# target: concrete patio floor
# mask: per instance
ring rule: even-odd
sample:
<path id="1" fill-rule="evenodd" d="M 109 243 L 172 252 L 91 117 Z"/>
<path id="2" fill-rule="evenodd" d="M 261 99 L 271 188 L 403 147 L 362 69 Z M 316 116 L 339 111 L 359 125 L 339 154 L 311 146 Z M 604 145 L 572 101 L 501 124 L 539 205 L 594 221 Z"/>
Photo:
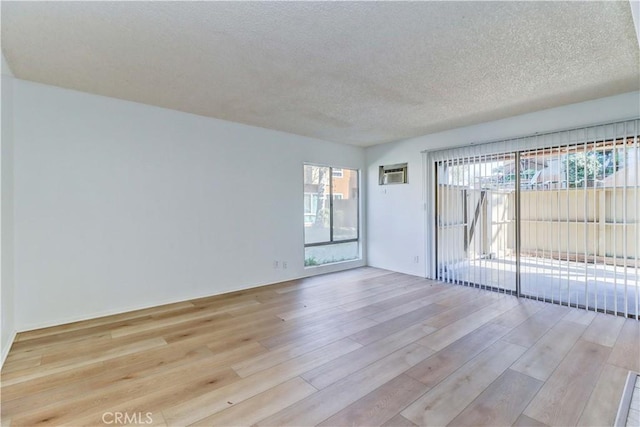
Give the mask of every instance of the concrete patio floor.
<path id="1" fill-rule="evenodd" d="M 640 300 L 640 272 L 638 268 L 586 263 L 545 258 L 522 257 L 521 266 L 521 293 L 542 300 L 549 300 L 571 306 L 586 306 L 626 314 L 638 315 Z M 516 273 L 516 261 L 514 255 L 502 258 L 488 259 L 476 259 L 450 265 L 447 273 L 451 281 L 468 282 L 504 290 L 515 291 Z"/>

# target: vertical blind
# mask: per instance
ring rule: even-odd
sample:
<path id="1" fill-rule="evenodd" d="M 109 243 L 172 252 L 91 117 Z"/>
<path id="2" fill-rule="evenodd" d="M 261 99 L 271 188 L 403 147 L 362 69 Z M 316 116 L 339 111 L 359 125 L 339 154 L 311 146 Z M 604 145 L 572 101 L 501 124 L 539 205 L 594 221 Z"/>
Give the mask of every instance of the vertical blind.
<path id="1" fill-rule="evenodd" d="M 640 223 L 640 143 L 640 119 L 484 144 L 424 153 L 427 209 L 429 253 L 433 254 L 430 276 L 448 282 L 484 288 L 549 302 L 638 318 L 640 299 L 639 281 Z"/>

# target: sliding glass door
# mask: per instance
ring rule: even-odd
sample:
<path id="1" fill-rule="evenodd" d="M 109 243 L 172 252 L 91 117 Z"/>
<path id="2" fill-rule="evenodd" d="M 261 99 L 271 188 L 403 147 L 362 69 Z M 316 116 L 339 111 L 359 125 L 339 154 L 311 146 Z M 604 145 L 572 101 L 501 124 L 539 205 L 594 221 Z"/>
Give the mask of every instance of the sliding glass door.
<path id="1" fill-rule="evenodd" d="M 535 137 L 502 144 L 506 150 L 511 146 L 519 149 L 493 154 L 464 155 L 474 150 L 449 153 L 435 157 L 435 227 L 436 277 L 443 281 L 495 290 L 559 304 L 637 317 L 640 303 L 640 170 L 640 149 L 638 141 L 638 120 L 624 123 L 553 134 L 545 139 L 554 145 L 545 146 Z M 533 149 L 521 149 L 530 144 L 540 146 Z"/>
<path id="2" fill-rule="evenodd" d="M 437 256 L 438 278 L 444 281 L 488 288 L 504 292 L 516 293 L 515 246 L 515 190 L 514 167 L 515 157 L 512 153 L 503 155 L 481 156 L 442 161 L 437 164 Z"/>
<path id="3" fill-rule="evenodd" d="M 534 298 L 572 306 L 580 306 L 627 315 L 637 315 L 640 295 L 638 288 L 640 279 L 638 265 L 639 218 L 638 147 L 637 137 L 624 137 L 521 152 L 522 168 L 531 176 L 520 188 L 521 260 L 521 294 Z"/>

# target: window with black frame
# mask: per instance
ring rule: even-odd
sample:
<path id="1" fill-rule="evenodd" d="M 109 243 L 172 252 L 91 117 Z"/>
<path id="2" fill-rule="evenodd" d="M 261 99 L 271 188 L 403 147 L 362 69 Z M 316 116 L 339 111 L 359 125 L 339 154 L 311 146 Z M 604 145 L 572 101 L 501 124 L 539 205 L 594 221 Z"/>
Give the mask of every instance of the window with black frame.
<path id="1" fill-rule="evenodd" d="M 351 260 L 359 258 L 359 178 L 357 170 L 344 168 L 335 168 L 327 166 L 304 164 L 304 226 L 305 248 L 305 267 Z"/>

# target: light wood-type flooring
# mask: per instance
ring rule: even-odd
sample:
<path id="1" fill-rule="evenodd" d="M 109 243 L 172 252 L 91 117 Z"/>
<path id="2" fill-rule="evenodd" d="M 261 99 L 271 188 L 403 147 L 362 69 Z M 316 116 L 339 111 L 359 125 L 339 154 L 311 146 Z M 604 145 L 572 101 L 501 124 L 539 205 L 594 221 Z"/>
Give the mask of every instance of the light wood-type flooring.
<path id="1" fill-rule="evenodd" d="M 640 371 L 640 321 L 580 310 L 439 282 L 368 267 L 18 334 L 4 366 L 1 378 L 2 425 L 23 426 L 52 425 L 139 425 L 294 426 L 532 425 L 612 425 L 628 371 Z"/>

